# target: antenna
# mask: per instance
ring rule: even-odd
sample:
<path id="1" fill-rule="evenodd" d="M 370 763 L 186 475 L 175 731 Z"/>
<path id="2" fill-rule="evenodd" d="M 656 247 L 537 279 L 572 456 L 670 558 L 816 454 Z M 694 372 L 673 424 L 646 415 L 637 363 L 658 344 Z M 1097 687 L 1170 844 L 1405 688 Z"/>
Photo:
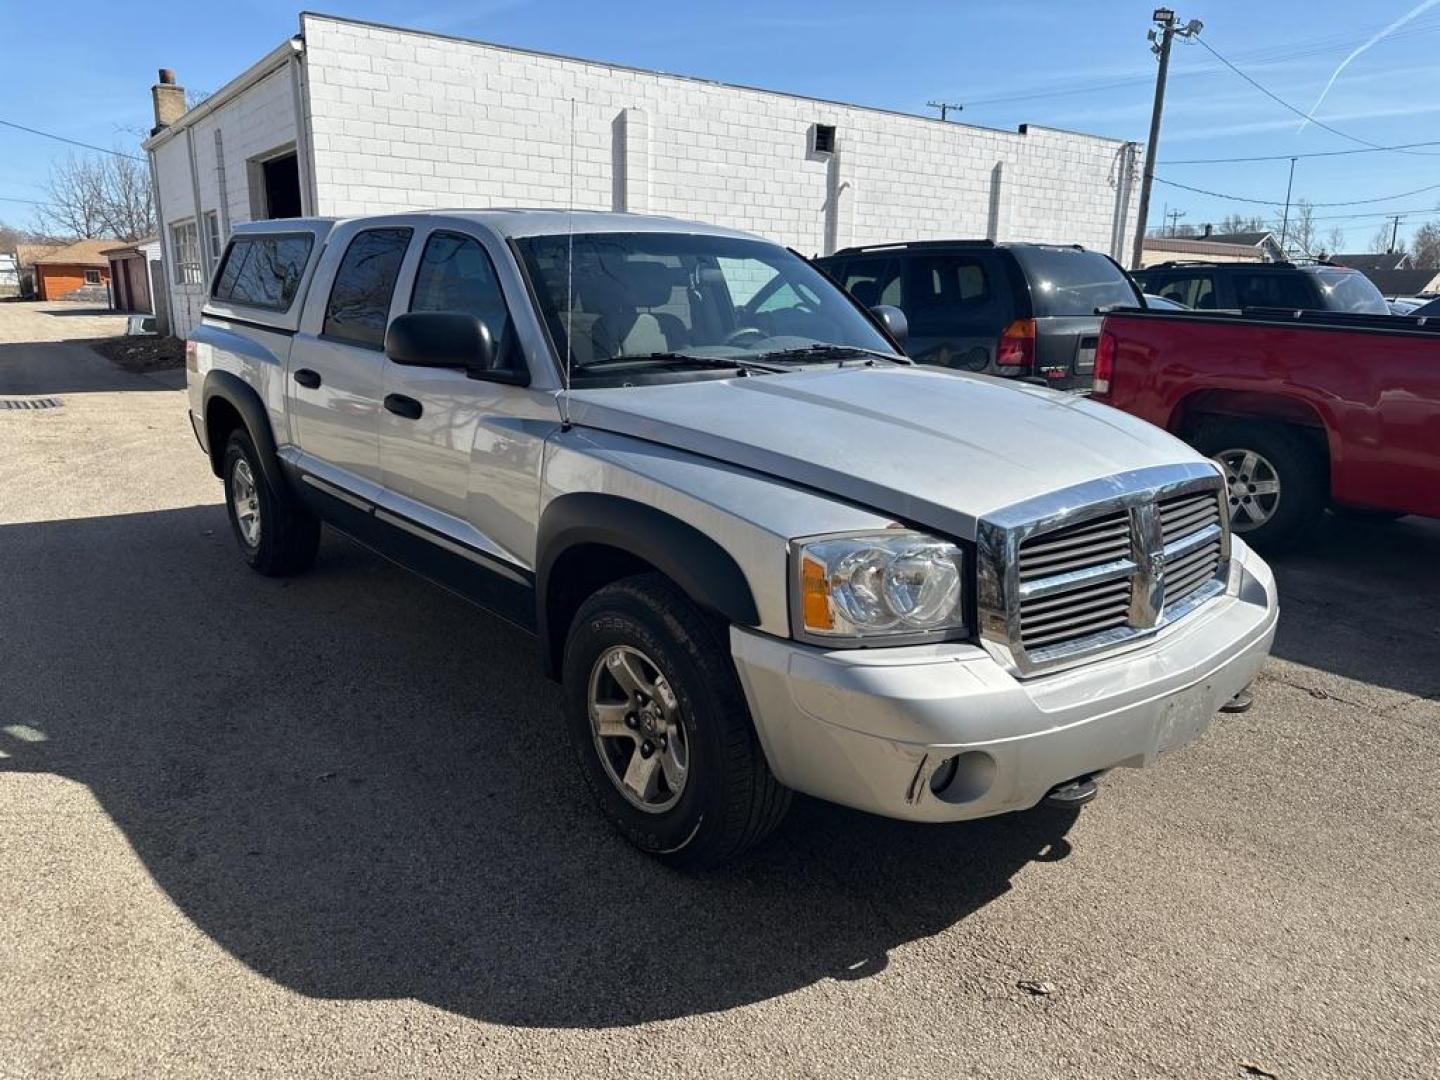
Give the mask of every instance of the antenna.
<path id="1" fill-rule="evenodd" d="M 574 209 L 576 102 L 572 96 L 570 104 L 569 147 L 569 170 L 567 208 L 567 285 L 566 300 L 565 353 L 563 361 L 563 388 L 559 403 L 563 432 L 571 427 L 569 400 L 571 382 L 571 365 L 573 354 L 573 241 L 574 237 L 573 222 Z"/>

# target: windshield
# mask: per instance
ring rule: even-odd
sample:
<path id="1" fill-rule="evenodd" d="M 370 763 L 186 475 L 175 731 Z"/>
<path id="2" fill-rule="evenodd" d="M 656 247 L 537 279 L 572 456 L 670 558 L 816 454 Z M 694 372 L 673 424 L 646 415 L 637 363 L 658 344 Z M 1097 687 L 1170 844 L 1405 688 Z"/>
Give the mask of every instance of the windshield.
<path id="1" fill-rule="evenodd" d="M 806 262 L 777 245 L 755 240 L 708 235 L 653 233 L 596 233 L 529 237 L 515 241 L 535 287 L 541 314 L 563 358 L 568 349 L 573 370 L 615 366 L 627 359 L 706 357 L 712 362 L 734 359 L 737 363 L 827 345 L 894 355 L 894 349 L 846 296 Z M 830 359 L 822 349 L 794 359 Z M 567 273 L 567 257 L 573 246 L 573 275 Z"/>
<path id="2" fill-rule="evenodd" d="M 1017 246 L 1012 249 L 1030 283 L 1033 309 L 1037 317 L 1062 316 L 1093 316 L 1097 309 L 1118 306 L 1144 306 L 1137 289 L 1119 266 L 1099 253 L 1075 248 Z"/>
<path id="3" fill-rule="evenodd" d="M 1335 311 L 1386 314 L 1390 314 L 1389 306 L 1376 286 L 1359 271 L 1328 268 L 1318 268 L 1311 271 L 1321 287 L 1326 309 Z"/>

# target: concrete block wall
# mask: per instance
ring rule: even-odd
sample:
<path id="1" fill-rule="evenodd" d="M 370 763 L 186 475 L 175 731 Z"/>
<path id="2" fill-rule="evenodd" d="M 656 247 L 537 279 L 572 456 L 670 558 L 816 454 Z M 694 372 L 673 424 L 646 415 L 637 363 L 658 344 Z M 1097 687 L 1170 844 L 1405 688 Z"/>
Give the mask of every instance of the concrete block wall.
<path id="1" fill-rule="evenodd" d="M 251 163 L 289 146 L 300 147 L 302 184 L 313 175 L 313 214 L 347 216 L 430 207 L 567 206 L 629 210 L 692 218 L 755 232 L 812 255 L 848 245 L 950 236 L 1078 243 L 1122 257 L 1134 228 L 1133 176 L 1140 162 L 1119 140 L 1031 126 L 1016 132 L 976 127 L 306 14 L 296 96 L 289 59 L 279 58 L 273 71 L 247 72 L 250 82 L 194 121 L 184 119 L 153 150 L 168 261 L 171 223 L 196 218 L 216 209 L 227 227 L 259 217 L 249 177 Z M 176 286 L 166 265 L 175 332 L 185 334 L 198 318 L 205 286 Z M 811 151 L 815 124 L 835 125 L 838 151 L 832 156 Z"/>
<path id="2" fill-rule="evenodd" d="M 763 234 L 810 255 L 848 244 L 988 234 L 998 226 L 999 239 L 1076 242 L 1108 252 L 1114 249 L 1123 142 L 1033 126 L 1023 133 L 986 129 L 311 15 L 301 20 L 319 214 L 354 215 L 421 207 L 564 206 L 570 198 L 571 103 L 574 99 L 574 203 L 581 209 L 627 208 L 702 220 Z M 816 123 L 837 126 L 837 158 L 809 152 Z"/>

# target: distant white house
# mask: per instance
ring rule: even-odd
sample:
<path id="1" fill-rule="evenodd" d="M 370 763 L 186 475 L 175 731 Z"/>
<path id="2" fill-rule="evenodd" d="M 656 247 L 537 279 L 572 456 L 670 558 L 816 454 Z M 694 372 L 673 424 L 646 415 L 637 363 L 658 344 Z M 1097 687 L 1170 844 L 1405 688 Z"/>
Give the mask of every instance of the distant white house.
<path id="1" fill-rule="evenodd" d="M 9 297 L 18 296 L 20 289 L 20 277 L 18 263 L 16 257 L 13 253 L 0 253 L 0 297 Z"/>
<path id="2" fill-rule="evenodd" d="M 157 125 L 149 140 L 176 331 L 183 334 L 195 318 L 231 227 L 246 220 L 305 215 L 355 215 L 413 208 L 523 206 L 619 209 L 699 219 L 764 235 L 812 255 L 852 244 L 949 237 L 973 237 L 1078 243 L 1122 258 L 1134 229 L 1137 146 L 1127 141 L 1033 126 L 999 130 L 307 13 L 300 16 L 300 32 L 187 113 L 183 92 L 168 69 L 153 90 Z"/>

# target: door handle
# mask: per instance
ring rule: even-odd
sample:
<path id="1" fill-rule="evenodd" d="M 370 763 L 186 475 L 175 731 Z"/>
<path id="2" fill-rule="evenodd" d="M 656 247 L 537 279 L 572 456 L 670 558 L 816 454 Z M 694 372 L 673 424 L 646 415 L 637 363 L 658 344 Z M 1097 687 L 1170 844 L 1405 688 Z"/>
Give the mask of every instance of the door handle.
<path id="1" fill-rule="evenodd" d="M 317 388 L 321 385 L 321 378 L 318 373 L 310 369 L 301 368 L 296 370 L 293 374 L 294 380 L 301 386 L 312 389 Z"/>
<path id="2" fill-rule="evenodd" d="M 408 396 L 397 394 L 389 394 L 384 399 L 383 403 L 386 410 L 400 417 L 412 420 L 417 420 L 422 416 L 423 408 L 420 402 Z"/>

